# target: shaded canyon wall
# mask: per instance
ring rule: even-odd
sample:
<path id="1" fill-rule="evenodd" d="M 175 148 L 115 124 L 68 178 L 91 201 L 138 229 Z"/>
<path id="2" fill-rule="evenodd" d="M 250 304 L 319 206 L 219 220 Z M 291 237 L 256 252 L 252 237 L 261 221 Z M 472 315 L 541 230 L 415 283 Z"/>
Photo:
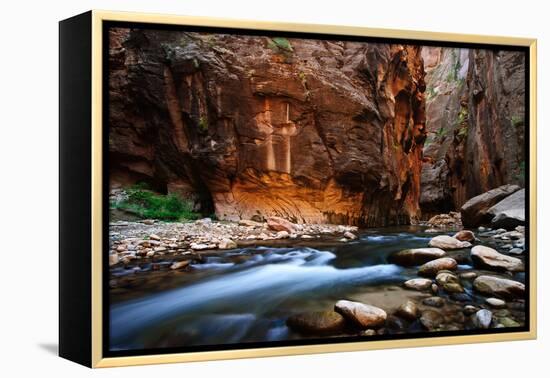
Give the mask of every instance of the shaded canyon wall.
<path id="1" fill-rule="evenodd" d="M 523 53 L 510 51 L 499 51 L 433 47 L 424 47 L 422 53 L 426 71 L 426 125 L 428 137 L 424 147 L 420 204 L 424 218 L 440 213 L 458 209 L 470 198 L 504 184 L 524 185 L 525 155 L 524 147 L 525 107 L 525 58 Z"/>
<path id="2" fill-rule="evenodd" d="M 177 192 L 194 200 L 201 211 L 207 214 L 214 211 L 219 218 L 231 220 L 278 215 L 296 222 L 325 222 L 377 226 L 409 223 L 420 216 L 420 181 L 425 137 L 424 70 L 420 47 L 366 43 L 144 30 L 113 29 L 110 33 L 109 75 L 109 150 L 111 187 L 121 187 L 144 181 L 160 192 Z M 491 111 L 478 101 L 479 117 Z M 487 73 L 474 73 L 487 80 Z"/>

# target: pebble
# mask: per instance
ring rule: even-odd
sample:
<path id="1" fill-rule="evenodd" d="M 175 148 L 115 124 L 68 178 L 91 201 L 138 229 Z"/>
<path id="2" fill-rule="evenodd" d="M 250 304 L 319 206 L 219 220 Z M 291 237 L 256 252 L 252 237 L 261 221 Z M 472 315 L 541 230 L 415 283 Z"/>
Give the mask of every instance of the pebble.
<path id="1" fill-rule="evenodd" d="M 463 313 L 466 315 L 471 315 L 475 313 L 479 310 L 478 308 L 472 305 L 465 305 L 463 309 Z"/>
<path id="2" fill-rule="evenodd" d="M 493 298 L 488 298 L 486 299 L 486 303 L 490 305 L 491 307 L 496 308 L 502 308 L 506 307 L 506 302 L 503 300 L 497 298 L 491 297 Z"/>
<path id="3" fill-rule="evenodd" d="M 516 255 L 520 255 L 524 253 L 523 249 L 515 247 L 511 249 L 507 252 L 510 254 Z"/>
<path id="4" fill-rule="evenodd" d="M 433 297 L 425 298 L 422 302 L 423 304 L 427 306 L 436 307 L 443 307 L 445 303 L 445 301 L 443 298 L 435 296 L 431 296 Z"/>
<path id="5" fill-rule="evenodd" d="M 160 241 L 161 239 L 158 235 L 154 234 L 150 234 L 152 235 L 149 235 L 149 239 L 151 240 Z"/>
<path id="6" fill-rule="evenodd" d="M 473 323 L 476 328 L 486 329 L 490 327 L 492 319 L 492 315 L 491 311 L 484 309 L 480 309 L 482 310 L 477 311 L 474 316 L 473 319 Z"/>

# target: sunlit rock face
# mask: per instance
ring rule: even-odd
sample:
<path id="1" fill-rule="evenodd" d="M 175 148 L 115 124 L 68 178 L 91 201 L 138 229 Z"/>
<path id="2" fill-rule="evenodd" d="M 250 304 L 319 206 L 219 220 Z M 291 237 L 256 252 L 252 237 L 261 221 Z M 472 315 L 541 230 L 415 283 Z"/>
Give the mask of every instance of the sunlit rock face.
<path id="1" fill-rule="evenodd" d="M 470 198 L 505 184 L 524 185 L 525 155 L 524 147 L 525 109 L 525 57 L 523 52 L 433 47 L 423 47 L 422 52 L 426 73 L 426 126 L 428 137 L 424 147 L 424 162 L 422 170 L 420 205 L 424 219 L 442 212 L 459 209 Z"/>
<path id="2" fill-rule="evenodd" d="M 296 222 L 320 223 L 325 222 L 375 226 L 406 224 L 419 217 L 420 181 L 423 145 L 425 140 L 424 71 L 420 47 L 382 44 L 145 30 L 113 29 L 110 33 L 109 67 L 110 73 L 109 149 L 111 187 L 124 186 L 144 180 L 161 192 L 177 192 L 194 199 L 202 212 L 215 214 L 222 219 L 247 219 L 277 215 Z"/>

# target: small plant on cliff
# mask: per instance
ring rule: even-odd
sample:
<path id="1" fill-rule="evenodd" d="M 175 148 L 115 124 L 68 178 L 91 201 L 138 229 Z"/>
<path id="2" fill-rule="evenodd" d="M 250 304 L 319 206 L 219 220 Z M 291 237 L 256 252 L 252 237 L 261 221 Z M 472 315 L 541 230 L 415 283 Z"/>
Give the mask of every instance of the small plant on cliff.
<path id="1" fill-rule="evenodd" d="M 142 218 L 148 218 L 173 221 L 197 219 L 200 216 L 192 210 L 193 208 L 191 201 L 186 200 L 174 193 L 166 195 L 158 194 L 146 189 L 141 185 L 136 185 L 126 190 L 128 195 L 127 199 L 121 202 L 115 204 L 111 204 L 112 208 L 128 211 Z"/>
<path id="2" fill-rule="evenodd" d="M 437 92 L 436 88 L 432 87 L 428 87 L 426 90 L 426 100 L 429 101 L 430 101 L 436 96 L 438 92 Z"/>
<path id="3" fill-rule="evenodd" d="M 444 137 L 447 132 L 444 128 L 445 127 L 440 127 L 435 133 L 437 139 L 440 139 Z"/>
<path id="4" fill-rule="evenodd" d="M 518 168 L 519 170 L 518 174 L 516 178 L 518 180 L 522 183 L 524 182 L 525 178 L 525 161 L 521 161 Z"/>
<path id="5" fill-rule="evenodd" d="M 282 51 L 293 52 L 293 49 L 291 43 L 286 38 L 282 37 L 275 37 L 268 40 L 268 47 L 273 50 L 278 52 Z"/>
<path id="6" fill-rule="evenodd" d="M 205 116 L 201 116 L 199 119 L 198 126 L 199 131 L 203 133 L 206 133 L 208 130 L 208 120 Z"/>
<path id="7" fill-rule="evenodd" d="M 524 122 L 524 120 L 522 116 L 516 115 L 512 115 L 510 118 L 510 120 L 512 124 L 512 126 L 516 127 L 517 126 L 522 125 Z"/>
<path id="8" fill-rule="evenodd" d="M 276 37 L 268 39 L 267 43 L 267 47 L 271 49 L 275 54 L 282 58 L 282 61 L 289 64 L 292 59 L 293 48 L 289 40 L 283 37 Z"/>

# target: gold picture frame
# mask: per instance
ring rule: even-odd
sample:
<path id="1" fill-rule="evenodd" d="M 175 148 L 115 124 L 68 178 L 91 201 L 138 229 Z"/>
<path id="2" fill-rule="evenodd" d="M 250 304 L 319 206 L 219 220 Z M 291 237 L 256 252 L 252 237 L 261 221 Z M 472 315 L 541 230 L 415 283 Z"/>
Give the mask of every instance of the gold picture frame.
<path id="1" fill-rule="evenodd" d="M 61 330 L 60 355 L 92 367 L 106 367 L 260 357 L 412 347 L 535 339 L 537 334 L 536 247 L 537 206 L 536 149 L 536 106 L 537 100 L 536 77 L 537 43 L 536 39 L 431 32 L 330 25 L 302 24 L 168 15 L 94 10 L 85 14 L 86 22 L 80 30 L 89 29 L 90 47 L 90 120 L 90 147 L 89 192 L 91 196 L 89 204 L 90 223 L 89 236 L 90 244 L 89 253 L 90 263 L 88 267 L 90 280 L 89 286 L 81 287 L 75 283 L 75 290 L 91 290 L 82 296 L 89 301 L 90 316 L 82 321 L 89 323 L 88 334 L 82 340 L 90 345 L 84 349 L 88 358 L 71 351 L 77 345 L 73 339 L 81 336 L 70 336 L 78 327 L 74 326 L 69 330 Z M 398 339 L 292 346 L 147 355 L 119 357 L 103 357 L 103 341 L 104 313 L 102 296 L 104 235 L 102 219 L 105 190 L 103 179 L 103 141 L 102 128 L 103 116 L 102 80 L 105 49 L 103 37 L 103 26 L 106 21 L 198 26 L 306 33 L 385 38 L 404 38 L 410 40 L 503 45 L 528 47 L 529 53 L 529 133 L 530 137 L 529 164 L 530 211 L 529 226 L 530 253 L 528 270 L 529 274 L 529 331 L 521 332 Z M 75 295 L 67 292 L 66 286 L 71 284 L 70 276 L 63 276 L 60 286 L 63 295 Z M 61 328 L 64 328 L 72 314 L 60 316 Z M 77 42 L 64 42 L 61 34 L 61 47 L 74 47 Z M 62 98 L 60 109 L 61 113 L 71 100 Z M 60 311 L 67 314 L 68 303 L 60 303 Z M 66 224 L 60 233 L 69 230 L 70 225 Z M 61 265 L 65 257 L 61 251 Z M 69 33 L 72 29 L 62 30 L 62 32 Z M 70 205 L 61 203 L 61 207 Z"/>

